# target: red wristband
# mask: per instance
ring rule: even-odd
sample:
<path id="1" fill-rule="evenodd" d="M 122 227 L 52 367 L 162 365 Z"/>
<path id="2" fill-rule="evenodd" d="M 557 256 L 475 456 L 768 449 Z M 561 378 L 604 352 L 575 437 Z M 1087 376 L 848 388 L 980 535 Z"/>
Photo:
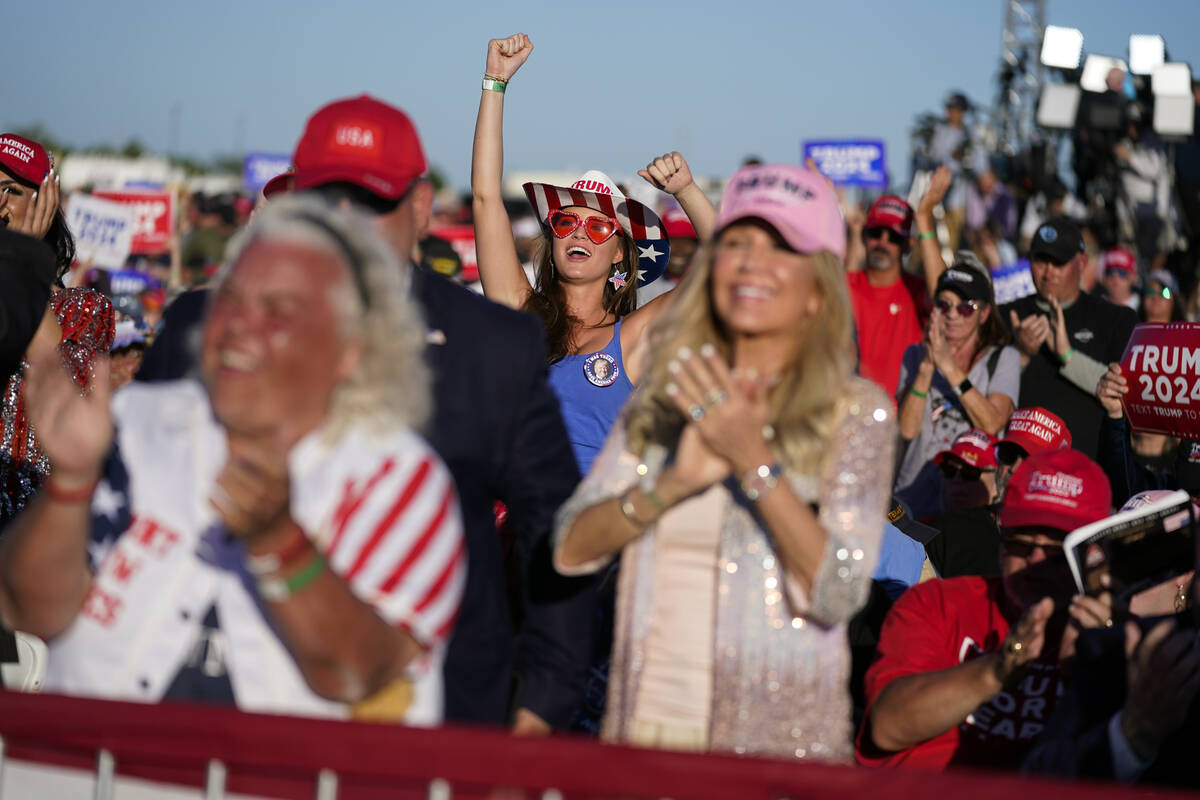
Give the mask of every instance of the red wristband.
<path id="1" fill-rule="evenodd" d="M 276 551 L 261 555 L 255 555 L 247 554 L 246 561 L 248 569 L 252 574 L 261 575 L 281 572 L 294 562 L 306 555 L 312 546 L 308 537 L 300 526 L 293 523 L 292 527 L 295 534 L 292 540 L 282 548 Z"/>
<path id="2" fill-rule="evenodd" d="M 42 487 L 46 495 L 55 502 L 66 504 L 80 504 L 89 502 L 100 479 L 93 480 L 86 488 L 74 490 L 66 490 L 56 486 L 52 474 L 44 480 Z"/>

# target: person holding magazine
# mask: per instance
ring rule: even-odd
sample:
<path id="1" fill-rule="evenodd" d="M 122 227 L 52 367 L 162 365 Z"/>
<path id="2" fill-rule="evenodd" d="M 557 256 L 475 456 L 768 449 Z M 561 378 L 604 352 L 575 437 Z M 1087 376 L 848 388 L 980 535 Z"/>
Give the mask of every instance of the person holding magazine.
<path id="1" fill-rule="evenodd" d="M 1058 449 L 1031 454 L 1016 470 L 1006 492 L 1001 511 L 1000 577 L 969 576 L 927 581 L 912 588 L 899 599 L 884 622 L 876 660 L 866 676 L 867 713 L 856 744 L 860 764 L 941 769 L 952 767 L 1016 768 L 1036 740 L 1056 702 L 1063 666 L 1071 659 L 1079 629 L 1111 625 L 1111 599 L 1104 590 L 1093 596 L 1077 595 L 1062 549 L 1067 532 L 1110 515 L 1109 483 L 1098 465 L 1076 450 Z"/>

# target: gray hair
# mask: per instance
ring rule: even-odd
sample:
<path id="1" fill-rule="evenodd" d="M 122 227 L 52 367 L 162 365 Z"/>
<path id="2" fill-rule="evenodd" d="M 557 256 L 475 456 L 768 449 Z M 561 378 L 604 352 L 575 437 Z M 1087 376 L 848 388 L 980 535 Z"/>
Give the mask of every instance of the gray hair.
<path id="1" fill-rule="evenodd" d="M 257 241 L 280 241 L 326 251 L 344 263 L 351 278 L 331 293 L 330 300 L 342 321 L 341 336 L 362 341 L 363 352 L 352 376 L 335 390 L 331 411 L 325 425 L 325 435 L 334 439 L 351 426 L 363 425 L 378 433 L 406 425 L 419 430 L 430 416 L 430 374 L 423 357 L 426 344 L 426 327 L 420 309 L 410 295 L 410 267 L 403 265 L 388 244 L 375 233 L 368 218 L 356 212 L 337 209 L 313 196 L 291 194 L 267 204 L 229 243 L 224 267 L 216 282 L 222 283 L 245 250 Z"/>

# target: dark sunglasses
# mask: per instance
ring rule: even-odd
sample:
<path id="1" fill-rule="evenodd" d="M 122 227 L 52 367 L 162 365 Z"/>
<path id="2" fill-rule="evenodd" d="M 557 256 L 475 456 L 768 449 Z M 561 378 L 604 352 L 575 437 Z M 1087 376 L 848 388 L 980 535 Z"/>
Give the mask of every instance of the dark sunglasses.
<path id="1" fill-rule="evenodd" d="M 882 238 L 887 238 L 890 243 L 897 246 L 903 246 L 907 240 L 904 236 L 888 228 L 882 227 L 874 227 L 865 230 L 864 235 L 866 240 L 876 240 Z"/>
<path id="2" fill-rule="evenodd" d="M 946 459 L 939 466 L 944 479 L 951 480 L 960 475 L 964 481 L 975 481 L 979 480 L 983 471 L 977 467 Z"/>
<path id="3" fill-rule="evenodd" d="M 547 217 L 547 222 L 553 234 L 558 238 L 565 238 L 571 235 L 582 225 L 589 240 L 598 245 L 603 243 L 613 236 L 619 227 L 615 219 L 605 216 L 593 216 L 583 219 L 576 213 L 558 209 L 550 211 Z"/>
<path id="4" fill-rule="evenodd" d="M 1015 557 L 1027 559 L 1038 549 L 1042 550 L 1047 559 L 1056 559 L 1065 557 L 1062 543 L 1035 542 L 1034 540 L 1014 537 L 1006 537 L 1001 539 L 1001 547 L 1004 553 Z"/>
<path id="5" fill-rule="evenodd" d="M 979 302 L 972 300 L 963 301 L 956 303 L 952 303 L 944 299 L 936 299 L 935 305 L 939 312 L 945 315 L 949 313 L 952 308 L 957 310 L 958 316 L 964 319 L 969 319 L 979 309 Z"/>
<path id="6" fill-rule="evenodd" d="M 1132 279 L 1134 276 L 1130 273 L 1124 270 L 1117 268 L 1109 268 L 1105 270 L 1105 277 L 1109 278 L 1116 277 L 1124 277 Z"/>
<path id="7" fill-rule="evenodd" d="M 1164 299 L 1170 300 L 1173 298 L 1173 294 L 1170 288 L 1163 286 L 1156 288 L 1148 286 L 1142 289 L 1143 296 L 1147 297 L 1156 296 L 1160 296 Z"/>

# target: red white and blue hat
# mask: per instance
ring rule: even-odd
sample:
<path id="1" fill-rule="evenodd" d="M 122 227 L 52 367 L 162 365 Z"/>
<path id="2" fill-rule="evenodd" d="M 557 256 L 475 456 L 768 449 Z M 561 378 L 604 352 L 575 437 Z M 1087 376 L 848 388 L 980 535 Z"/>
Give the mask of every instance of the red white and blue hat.
<path id="1" fill-rule="evenodd" d="M 654 211 L 640 202 L 626 197 L 605 173 L 591 169 L 568 187 L 533 182 L 525 183 L 523 188 L 539 220 L 545 223 L 551 210 L 573 206 L 586 207 L 615 218 L 621 227 L 635 242 L 639 250 L 638 285 L 645 285 L 655 280 L 665 271 L 670 252 L 669 239 L 662 221 Z"/>

